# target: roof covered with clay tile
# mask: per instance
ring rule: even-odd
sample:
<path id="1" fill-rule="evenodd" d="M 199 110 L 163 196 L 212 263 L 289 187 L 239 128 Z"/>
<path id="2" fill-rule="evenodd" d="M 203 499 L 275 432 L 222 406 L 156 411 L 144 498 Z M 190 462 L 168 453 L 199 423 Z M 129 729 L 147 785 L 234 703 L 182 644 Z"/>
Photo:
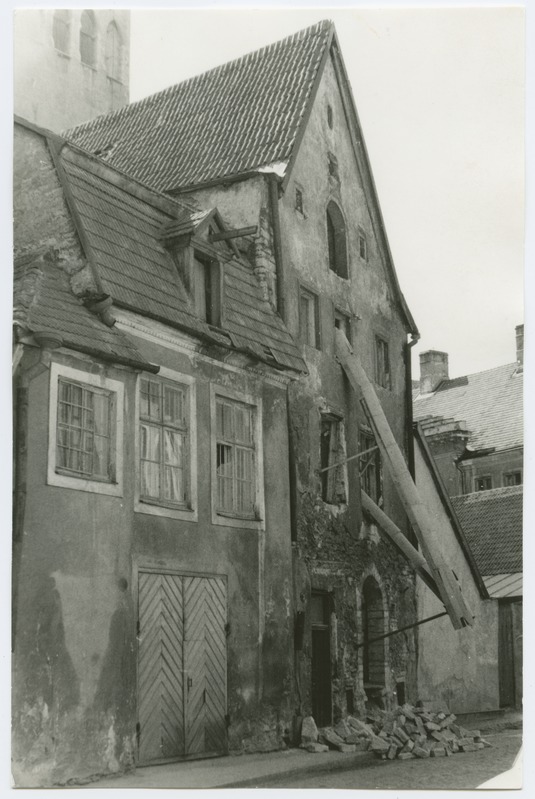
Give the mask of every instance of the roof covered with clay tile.
<path id="1" fill-rule="evenodd" d="M 98 117 L 66 132 L 67 138 L 149 185 L 164 191 L 191 186 L 276 165 L 287 164 L 296 141 L 324 54 L 335 28 L 330 21 L 322 21 L 291 36 L 129 105 L 113 113 Z"/>
<path id="2" fill-rule="evenodd" d="M 110 361 L 145 367 L 149 366 L 130 338 L 115 327 L 108 327 L 76 298 L 71 289 L 68 277 L 59 262 L 45 253 L 29 253 L 15 260 L 14 269 L 14 322 L 32 333 L 43 331 L 59 333 L 65 346 L 99 356 Z"/>
<path id="3" fill-rule="evenodd" d="M 451 500 L 464 532 L 468 540 L 480 572 L 485 577 L 493 575 L 515 574 L 522 571 L 522 512 L 523 486 L 516 486 L 489 490 L 453 497 Z"/>
<path id="4" fill-rule="evenodd" d="M 159 194 L 140 184 L 130 187 L 127 179 L 97 159 L 71 147 L 63 147 L 61 158 L 66 180 L 89 250 L 88 254 L 96 268 L 105 289 L 113 298 L 114 304 L 150 317 L 226 347 L 240 349 L 276 367 L 307 371 L 300 352 L 280 317 L 263 297 L 261 288 L 250 264 L 233 257 L 223 265 L 223 319 L 221 328 L 215 329 L 196 315 L 192 299 L 184 287 L 175 261 L 162 242 L 162 232 L 177 221 L 182 232 L 194 232 L 210 215 L 205 211 L 191 210 L 181 202 Z"/>
<path id="5" fill-rule="evenodd" d="M 518 364 L 514 363 L 470 375 L 443 381 L 434 392 L 426 394 L 417 393 L 414 399 L 414 419 L 424 422 L 427 417 L 442 417 L 448 421 L 464 422 L 470 434 L 468 445 L 471 450 L 495 449 L 502 450 L 523 445 L 523 374 L 516 369 Z"/>

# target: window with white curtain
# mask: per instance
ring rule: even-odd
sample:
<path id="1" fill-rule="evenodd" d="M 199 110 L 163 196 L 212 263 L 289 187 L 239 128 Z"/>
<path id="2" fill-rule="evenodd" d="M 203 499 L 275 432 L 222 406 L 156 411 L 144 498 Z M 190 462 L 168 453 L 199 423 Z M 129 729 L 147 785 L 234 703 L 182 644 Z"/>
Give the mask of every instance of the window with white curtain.
<path id="1" fill-rule="evenodd" d="M 188 388 L 163 379 L 143 377 L 140 381 L 139 408 L 140 500 L 144 502 L 175 506 L 188 506 L 190 500 L 189 485 L 189 469 Z"/>

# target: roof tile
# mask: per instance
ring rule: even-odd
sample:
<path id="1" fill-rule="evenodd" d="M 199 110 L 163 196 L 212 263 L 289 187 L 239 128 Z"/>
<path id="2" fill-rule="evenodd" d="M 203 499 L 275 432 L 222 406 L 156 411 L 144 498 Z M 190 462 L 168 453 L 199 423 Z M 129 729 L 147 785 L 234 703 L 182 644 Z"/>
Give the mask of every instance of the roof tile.
<path id="1" fill-rule="evenodd" d="M 275 162 L 288 162 L 332 28 L 332 22 L 322 21 L 289 37 L 125 107 L 114 113 L 98 117 L 66 132 L 66 137 L 85 149 L 102 156 L 105 160 L 157 189 L 166 190 L 193 185 L 228 176 L 246 173 Z"/>

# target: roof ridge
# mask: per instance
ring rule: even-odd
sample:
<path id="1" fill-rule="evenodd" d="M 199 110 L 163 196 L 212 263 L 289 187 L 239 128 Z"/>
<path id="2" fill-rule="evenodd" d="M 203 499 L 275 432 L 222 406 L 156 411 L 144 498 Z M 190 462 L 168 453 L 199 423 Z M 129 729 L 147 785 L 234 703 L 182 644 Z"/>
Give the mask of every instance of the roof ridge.
<path id="1" fill-rule="evenodd" d="M 172 95 L 194 81 L 225 71 L 229 71 L 239 64 L 244 63 L 253 56 L 259 56 L 265 53 L 272 52 L 282 46 L 304 38 L 308 35 L 315 35 L 321 33 L 335 24 L 330 20 L 324 19 L 316 23 L 276 41 L 255 50 L 250 51 L 237 58 L 222 63 L 187 78 L 128 104 L 114 112 L 102 114 L 85 122 L 62 131 L 61 135 L 69 139 L 69 134 L 75 130 L 80 133 L 89 128 L 95 128 L 99 120 L 113 118 L 118 119 L 122 116 L 127 116 L 142 106 L 148 107 L 152 104 L 156 104 L 161 98 L 167 95 Z"/>
<path id="2" fill-rule="evenodd" d="M 455 501 L 460 500 L 482 501 L 486 498 L 490 498 L 502 495 L 515 495 L 523 493 L 523 484 L 515 486 L 502 486 L 482 491 L 471 492 L 466 494 L 455 495 L 450 498 Z"/>
<path id="3" fill-rule="evenodd" d="M 444 386 L 445 384 L 464 378 L 474 377 L 478 375 L 482 375 L 493 371 L 497 371 L 509 367 L 515 369 L 517 365 L 516 361 L 510 363 L 504 364 L 493 367 L 476 372 L 469 373 L 467 374 L 449 378 L 443 381 L 440 385 Z"/>

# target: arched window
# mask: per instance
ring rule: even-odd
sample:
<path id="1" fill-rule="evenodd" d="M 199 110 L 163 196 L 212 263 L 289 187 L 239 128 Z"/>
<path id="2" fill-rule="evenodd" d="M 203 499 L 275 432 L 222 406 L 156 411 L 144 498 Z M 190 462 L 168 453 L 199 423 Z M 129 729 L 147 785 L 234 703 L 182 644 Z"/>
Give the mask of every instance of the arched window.
<path id="1" fill-rule="evenodd" d="M 80 39 L 80 54 L 82 63 L 95 68 L 96 60 L 96 23 L 94 15 L 91 11 L 84 10 L 81 16 Z"/>
<path id="2" fill-rule="evenodd" d="M 54 45 L 57 50 L 64 53 L 68 53 L 69 49 L 70 31 L 70 20 L 71 12 L 66 9 L 59 9 L 54 12 L 53 23 L 53 35 Z"/>
<path id="3" fill-rule="evenodd" d="M 120 33 L 116 24 L 113 20 L 108 26 L 106 36 L 106 45 L 105 54 L 106 72 L 109 77 L 117 81 L 121 81 L 122 43 Z"/>
<path id="4" fill-rule="evenodd" d="M 328 204 L 326 213 L 329 265 L 330 269 L 343 278 L 348 278 L 347 248 L 345 222 L 341 211 L 337 204 L 333 201 Z"/>
<path id="5" fill-rule="evenodd" d="M 365 687 L 369 686 L 367 693 L 370 698 L 378 688 L 385 685 L 385 640 L 378 640 L 385 632 L 385 624 L 382 593 L 377 581 L 372 577 L 368 577 L 363 584 L 362 611 L 363 637 L 363 679 Z"/>

